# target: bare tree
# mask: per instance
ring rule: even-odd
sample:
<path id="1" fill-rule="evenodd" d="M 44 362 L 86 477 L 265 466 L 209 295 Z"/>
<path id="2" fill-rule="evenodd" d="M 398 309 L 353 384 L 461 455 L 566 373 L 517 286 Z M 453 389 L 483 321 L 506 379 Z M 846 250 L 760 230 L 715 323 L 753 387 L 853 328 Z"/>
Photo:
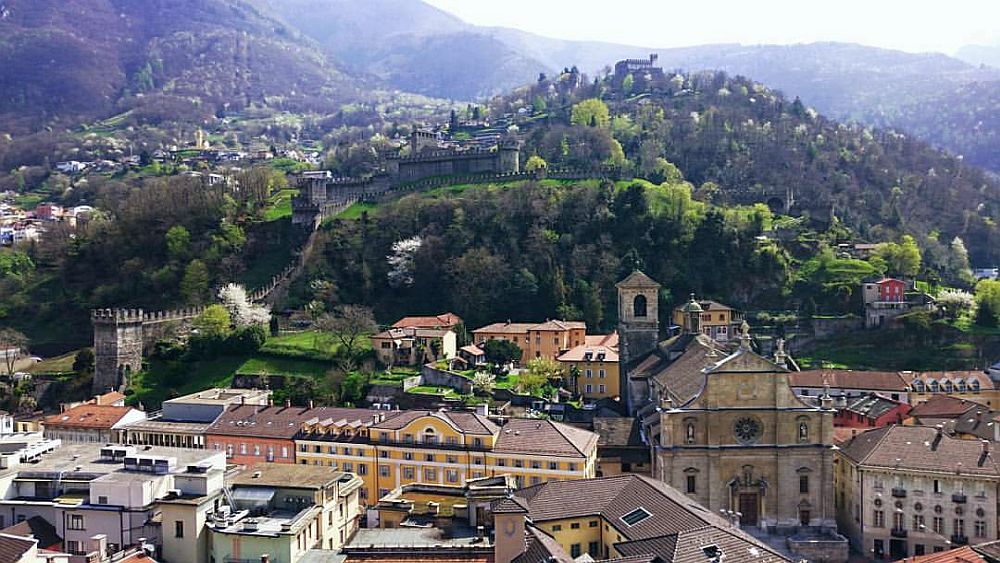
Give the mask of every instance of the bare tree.
<path id="1" fill-rule="evenodd" d="M 4 358 L 4 366 L 8 376 L 13 375 L 15 364 L 28 345 L 29 340 L 23 333 L 11 328 L 2 328 L 0 331 L 0 353 L 2 353 Z"/>
<path id="2" fill-rule="evenodd" d="M 315 325 L 318 330 L 332 334 L 334 338 L 342 344 L 348 358 L 353 357 L 357 345 L 362 337 L 373 334 L 378 328 L 370 308 L 357 305 L 341 305 L 336 308 L 333 314 L 326 314 L 317 319 Z"/>

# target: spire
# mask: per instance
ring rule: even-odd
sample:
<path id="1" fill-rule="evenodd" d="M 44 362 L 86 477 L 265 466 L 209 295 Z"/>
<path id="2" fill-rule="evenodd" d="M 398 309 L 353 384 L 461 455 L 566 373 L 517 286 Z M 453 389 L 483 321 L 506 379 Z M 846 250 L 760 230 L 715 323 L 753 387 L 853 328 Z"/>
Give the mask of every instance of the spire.
<path id="1" fill-rule="evenodd" d="M 740 347 L 741 350 L 751 350 L 751 343 L 752 341 L 750 333 L 750 327 L 748 323 L 744 320 L 741 326 Z"/>

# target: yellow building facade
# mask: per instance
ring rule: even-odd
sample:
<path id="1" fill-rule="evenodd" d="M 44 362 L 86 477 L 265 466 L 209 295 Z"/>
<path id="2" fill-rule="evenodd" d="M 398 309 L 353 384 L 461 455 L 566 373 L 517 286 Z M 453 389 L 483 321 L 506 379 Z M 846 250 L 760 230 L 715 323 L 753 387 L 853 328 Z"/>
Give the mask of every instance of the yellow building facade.
<path id="1" fill-rule="evenodd" d="M 361 492 L 362 503 L 372 505 L 395 488 L 413 483 L 461 486 L 469 480 L 500 474 L 511 474 L 520 486 L 539 484 L 552 480 L 586 479 L 596 476 L 597 434 L 547 420 L 514 419 L 501 426 L 476 413 L 405 411 L 365 424 L 312 420 L 304 423 L 296 443 L 296 459 L 299 464 L 328 466 L 357 474 L 365 482 Z"/>
<path id="2" fill-rule="evenodd" d="M 596 399 L 621 397 L 621 390 L 617 332 L 609 335 L 587 335 L 583 345 L 577 346 L 559 356 L 557 360 L 565 371 L 567 387 L 587 399 Z"/>

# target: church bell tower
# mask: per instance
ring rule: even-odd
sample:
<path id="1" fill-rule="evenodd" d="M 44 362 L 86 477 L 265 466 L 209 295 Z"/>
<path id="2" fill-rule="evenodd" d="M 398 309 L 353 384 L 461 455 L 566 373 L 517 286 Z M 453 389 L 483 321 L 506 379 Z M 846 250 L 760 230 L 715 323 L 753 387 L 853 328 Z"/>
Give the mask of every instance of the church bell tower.
<path id="1" fill-rule="evenodd" d="M 658 296 L 661 285 L 641 271 L 637 270 L 616 285 L 618 291 L 619 345 L 620 371 L 622 379 L 620 389 L 629 389 L 628 371 L 631 363 L 656 349 L 659 339 Z M 630 392 L 625 394 L 629 397 L 629 411 L 633 409 Z"/>

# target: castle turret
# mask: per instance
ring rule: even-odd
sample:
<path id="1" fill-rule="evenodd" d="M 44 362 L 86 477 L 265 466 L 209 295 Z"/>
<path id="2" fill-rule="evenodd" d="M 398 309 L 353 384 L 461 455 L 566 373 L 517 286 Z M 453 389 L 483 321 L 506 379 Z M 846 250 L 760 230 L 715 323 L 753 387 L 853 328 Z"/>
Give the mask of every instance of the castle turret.
<path id="1" fill-rule="evenodd" d="M 92 388 L 95 394 L 103 393 L 109 390 L 122 390 L 127 386 L 129 376 L 141 370 L 142 364 L 144 311 L 140 309 L 99 309 L 92 311 L 91 315 L 94 333 L 95 372 Z"/>

